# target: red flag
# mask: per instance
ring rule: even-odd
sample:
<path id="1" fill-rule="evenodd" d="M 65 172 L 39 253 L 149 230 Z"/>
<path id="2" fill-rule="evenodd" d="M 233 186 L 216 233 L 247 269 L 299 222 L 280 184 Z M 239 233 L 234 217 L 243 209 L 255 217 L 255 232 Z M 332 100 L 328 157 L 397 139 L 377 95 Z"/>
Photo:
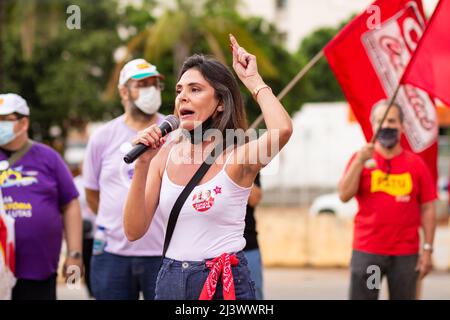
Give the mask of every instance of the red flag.
<path id="1" fill-rule="evenodd" d="M 373 133 L 370 121 L 370 115 L 373 105 L 382 99 L 386 99 L 392 96 L 411 58 L 426 27 L 426 21 L 421 0 L 376 0 L 367 12 L 363 12 L 347 25 L 326 47 L 324 51 L 330 65 L 368 141 L 372 138 Z M 405 115 L 405 133 L 402 138 L 402 144 L 405 149 L 410 150 L 422 156 L 434 176 L 437 180 L 437 148 L 438 120 L 436 110 L 433 101 L 427 93 L 410 85 L 405 85 L 400 88 L 397 99 L 402 108 Z M 380 13 L 380 23 L 375 24 L 377 13 Z"/>
<path id="2" fill-rule="evenodd" d="M 448 83 L 450 79 L 450 0 L 441 0 L 438 4 L 423 36 L 405 72 L 402 83 L 408 83 L 418 87 L 437 97 L 450 106 L 450 92 Z"/>
<path id="3" fill-rule="evenodd" d="M 14 234 L 14 220 L 8 216 L 7 217 L 4 213 L 0 213 L 0 255 L 2 255 L 0 258 L 0 263 L 3 261 L 6 267 L 8 267 L 13 274 L 15 271 L 15 263 Z M 0 270 L 4 267 L 0 264 Z M 0 205 L 3 205 L 2 202 Z M 0 194 L 1 197 L 1 191 Z"/>

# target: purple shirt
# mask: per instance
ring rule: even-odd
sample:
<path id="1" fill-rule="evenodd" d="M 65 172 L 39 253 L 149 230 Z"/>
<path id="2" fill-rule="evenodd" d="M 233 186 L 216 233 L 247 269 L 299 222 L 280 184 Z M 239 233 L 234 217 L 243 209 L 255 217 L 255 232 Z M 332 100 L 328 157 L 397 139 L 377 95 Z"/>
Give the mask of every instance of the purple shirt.
<path id="1" fill-rule="evenodd" d="M 128 241 L 125 235 L 123 225 L 123 210 L 134 172 L 134 164 L 126 164 L 123 159 L 131 147 L 131 142 L 138 133 L 124 123 L 124 115 L 114 119 L 95 131 L 90 137 L 83 166 L 83 172 L 84 184 L 86 188 L 99 191 L 99 207 L 95 225 L 105 227 L 106 241 L 105 251 L 114 254 L 124 256 L 161 256 L 164 238 L 165 228 L 162 218 L 157 210 L 148 231 L 140 240 L 132 242 Z M 158 114 L 157 124 L 159 125 L 164 119 L 164 115 Z"/>
<path id="2" fill-rule="evenodd" d="M 39 280 L 45 280 L 57 272 L 58 265 L 62 242 L 63 229 L 62 208 L 74 199 L 78 197 L 78 193 L 74 184 L 71 173 L 58 153 L 46 145 L 35 142 L 31 148 L 12 167 L 1 172 L 0 183 L 6 213 L 15 219 L 16 249 L 16 277 L 20 279 Z M 7 160 L 8 156 L 0 149 L 0 161 Z"/>

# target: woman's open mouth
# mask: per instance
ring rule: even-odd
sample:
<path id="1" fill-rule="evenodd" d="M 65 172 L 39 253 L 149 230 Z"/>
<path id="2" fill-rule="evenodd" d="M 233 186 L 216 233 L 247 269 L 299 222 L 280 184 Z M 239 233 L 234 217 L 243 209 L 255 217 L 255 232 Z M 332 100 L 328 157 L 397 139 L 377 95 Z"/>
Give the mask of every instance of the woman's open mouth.
<path id="1" fill-rule="evenodd" d="M 180 119 L 185 119 L 191 117 L 195 114 L 195 112 L 186 108 L 182 108 L 184 109 L 180 109 L 179 114 L 180 112 Z"/>

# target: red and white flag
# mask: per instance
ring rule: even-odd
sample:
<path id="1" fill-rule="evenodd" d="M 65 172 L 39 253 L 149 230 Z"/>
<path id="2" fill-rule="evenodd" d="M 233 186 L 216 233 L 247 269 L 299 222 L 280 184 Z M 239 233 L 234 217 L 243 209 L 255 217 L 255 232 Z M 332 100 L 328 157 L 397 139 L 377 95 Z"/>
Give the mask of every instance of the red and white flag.
<path id="1" fill-rule="evenodd" d="M 449 87 L 450 75 L 450 0 L 441 0 L 438 4 L 423 36 L 405 72 L 402 83 L 409 83 L 426 91 L 430 94 L 438 98 L 450 106 L 450 91 Z"/>
<path id="2" fill-rule="evenodd" d="M 325 48 L 325 55 L 368 141 L 372 138 L 373 134 L 370 122 L 370 115 L 373 105 L 382 99 L 387 99 L 392 96 L 408 65 L 426 28 L 426 21 L 421 0 L 376 0 L 367 11 L 362 13 L 349 23 Z M 433 176 L 437 179 L 437 150 L 438 120 L 435 106 L 432 98 L 424 91 L 411 85 L 403 85 L 399 91 L 397 99 L 403 110 L 405 117 L 404 125 L 405 131 L 402 140 L 403 147 L 420 155 L 428 165 Z"/>

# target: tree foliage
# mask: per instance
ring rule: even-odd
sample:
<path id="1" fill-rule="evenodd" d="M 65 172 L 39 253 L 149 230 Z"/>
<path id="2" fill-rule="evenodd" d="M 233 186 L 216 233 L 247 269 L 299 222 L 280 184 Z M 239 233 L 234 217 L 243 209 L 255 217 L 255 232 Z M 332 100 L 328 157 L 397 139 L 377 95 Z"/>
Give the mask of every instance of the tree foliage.
<path id="1" fill-rule="evenodd" d="M 305 87 L 305 95 L 303 100 L 309 102 L 328 102 L 345 100 L 340 87 L 334 75 L 325 58 L 322 58 L 308 73 L 302 80 Z M 296 58 L 300 63 L 300 65 L 305 66 L 316 54 L 322 50 L 325 46 L 338 32 L 340 28 L 320 28 L 305 38 L 301 43 L 299 49 L 296 54 Z"/>
<path id="2" fill-rule="evenodd" d="M 7 1 L 6 20 L 1 21 L 5 30 L 2 45 L 3 49 L 0 63 L 3 67 L 4 92 L 15 92 L 24 97 L 31 107 L 32 133 L 36 139 L 51 142 L 53 138 L 49 129 L 54 125 L 61 127 L 63 138 L 70 127 L 81 126 L 89 121 L 109 119 L 123 112 L 117 93 L 117 75 L 124 63 L 132 58 L 145 57 L 155 64 L 166 77 L 166 89 L 163 93 L 162 113 L 171 113 L 173 109 L 176 77 L 182 61 L 193 52 L 213 55 L 231 67 L 232 56 L 229 47 L 228 33 L 235 34 L 243 46 L 258 57 L 260 71 L 275 93 L 279 93 L 305 64 L 334 36 L 338 29 L 322 29 L 315 32 L 303 41 L 298 52 L 293 55 L 283 47 L 281 34 L 274 26 L 260 18 L 243 18 L 236 10 L 237 0 L 175 0 L 175 6 L 163 8 L 158 15 L 154 14 L 156 8 L 161 9 L 161 5 L 155 0 L 144 0 L 142 8 L 130 7 L 120 8 L 118 0 L 49 0 L 43 5 L 37 0 Z M 340 89 L 324 58 L 282 101 L 290 113 L 297 111 L 304 101 L 333 101 L 343 99 Z M 66 7 L 77 4 L 81 10 L 81 29 L 69 30 L 66 25 Z M 260 109 L 245 88 L 241 86 L 250 123 L 260 114 Z M 118 48 L 127 48 L 125 58 L 117 63 L 113 57 Z"/>

